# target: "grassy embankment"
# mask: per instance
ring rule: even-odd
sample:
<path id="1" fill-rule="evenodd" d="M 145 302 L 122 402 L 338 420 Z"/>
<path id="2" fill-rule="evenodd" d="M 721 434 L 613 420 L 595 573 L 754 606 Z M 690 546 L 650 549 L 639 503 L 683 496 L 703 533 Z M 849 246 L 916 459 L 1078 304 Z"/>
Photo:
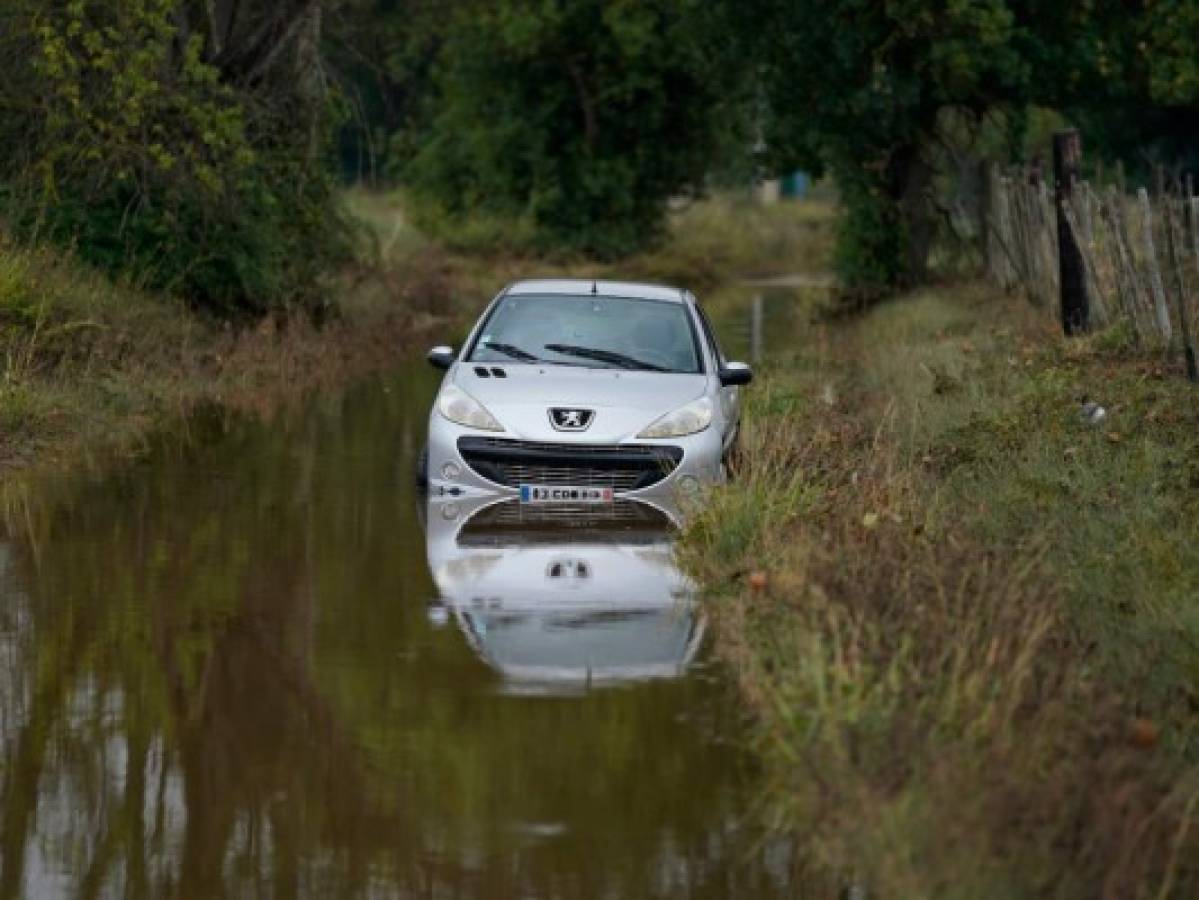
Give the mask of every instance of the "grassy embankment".
<path id="1" fill-rule="evenodd" d="M 405 224 L 397 196 L 351 192 L 347 201 L 363 226 L 360 259 L 336 279 L 334 315 L 319 329 L 300 319 L 273 318 L 235 329 L 193 313 L 177 300 L 110 282 L 59 253 L 0 242 L 0 471 L 75 461 L 86 455 L 136 452 L 148 436 L 204 405 L 265 413 L 308 392 L 393 367 L 401 353 L 454 334 L 506 280 L 536 274 L 621 272 L 703 286 L 745 271 L 786 271 L 793 263 L 792 252 L 811 245 L 812 223 L 826 213 L 805 208 L 762 210 L 720 198 L 699 204 L 674 216 L 669 237 L 659 249 L 618 266 L 602 266 L 579 259 L 541 259 L 522 255 L 494 240 L 488 245 L 430 241 Z"/>
<path id="2" fill-rule="evenodd" d="M 1046 314 L 980 285 L 934 288 L 884 305 L 854 324 L 816 325 L 750 391 L 738 478 L 691 527 L 682 547 L 687 564 L 710 589 L 719 647 L 755 713 L 757 738 L 774 790 L 766 808 L 776 829 L 794 836 L 814 896 L 830 896 L 851 880 L 887 897 L 1194 896 L 1199 889 L 1199 487 L 1199 393 L 1160 359 L 1131 354 L 1111 335 L 1067 343 Z M 1085 397 L 1105 404 L 1107 417 L 1092 424 L 1079 411 Z"/>

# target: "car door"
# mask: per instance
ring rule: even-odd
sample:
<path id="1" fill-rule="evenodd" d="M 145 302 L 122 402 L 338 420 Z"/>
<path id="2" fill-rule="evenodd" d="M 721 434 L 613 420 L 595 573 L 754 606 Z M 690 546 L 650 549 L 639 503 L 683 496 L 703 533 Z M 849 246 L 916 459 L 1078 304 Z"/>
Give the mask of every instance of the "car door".
<path id="1" fill-rule="evenodd" d="M 726 451 L 735 439 L 740 417 L 740 404 L 739 387 L 719 386 L 719 403 L 721 411 L 722 445 Z M 695 300 L 694 305 L 709 352 L 718 370 L 724 368 L 727 360 L 718 342 L 713 328 L 703 308 Z"/>

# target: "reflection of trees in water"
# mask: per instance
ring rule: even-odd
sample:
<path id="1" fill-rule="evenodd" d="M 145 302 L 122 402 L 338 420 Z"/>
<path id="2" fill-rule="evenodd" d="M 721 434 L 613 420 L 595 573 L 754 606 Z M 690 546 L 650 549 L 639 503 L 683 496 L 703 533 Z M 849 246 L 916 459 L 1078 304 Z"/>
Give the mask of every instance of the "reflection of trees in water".
<path id="1" fill-rule="evenodd" d="M 233 440 L 221 445 L 220 458 L 200 453 L 197 462 L 229 476 L 217 485 L 203 478 L 187 479 L 187 467 L 163 460 L 183 477 L 166 477 L 143 466 L 80 496 L 43 522 L 38 563 L 25 554 L 32 599 L 6 592 L 5 599 L 27 611 L 8 665 L 13 703 L 4 710 L 0 896 L 20 895 L 28 861 L 48 853 L 41 879 L 56 869 L 77 874 L 71 893 L 97 895 L 113 877 L 123 877 L 129 896 L 215 896 L 229 879 L 292 895 L 298 886 L 299 857 L 320 846 L 345 850 L 337 873 L 348 889 L 366 882 L 362 848 L 382 846 L 400 827 L 396 816 L 374 809 L 366 790 L 362 758 L 312 679 L 314 489 L 320 439 L 311 431 L 302 439 L 256 433 L 251 448 Z M 335 410 L 321 418 L 327 430 L 340 424 Z"/>
<path id="2" fill-rule="evenodd" d="M 396 463 L 395 447 L 419 433 L 426 406 L 396 392 L 343 408 L 335 402 L 295 428 L 248 429 L 176 459 L 168 451 L 117 478 L 78 491 L 54 510 L 19 514 L 19 568 L 29 596 L 0 591 L 15 641 L 1 654 L 8 686 L 0 719 L 3 760 L 0 820 L 0 898 L 21 892 L 97 896 L 121 888 L 128 897 L 397 894 L 404 896 L 636 895 L 652 883 L 687 883 L 691 896 L 768 895 L 730 871 L 741 850 L 705 784 L 729 775 L 696 767 L 704 763 L 689 726 L 662 717 L 667 688 L 602 694 L 586 704 L 494 699 L 491 676 L 452 632 L 424 650 L 419 676 L 396 659 L 396 652 L 424 622 L 423 546 L 411 518 L 410 468 Z M 547 840 L 537 830 L 567 809 L 579 813 L 570 833 Z"/>
<path id="3" fill-rule="evenodd" d="M 236 866 L 250 878 L 269 875 L 276 896 L 295 895 L 302 852 L 314 846 L 343 846 L 351 851 L 341 875 L 360 885 L 366 873 L 356 850 L 399 828 L 394 818 L 372 808 L 363 777 L 361 757 L 314 683 L 309 636 L 313 620 L 312 593 L 305 583 L 308 572 L 296 569 L 288 584 L 286 562 L 255 573 L 246 586 L 244 608 L 215 635 L 194 689 L 188 689 L 168 640 L 163 643 L 162 666 L 171 676 L 172 719 L 181 725 L 178 741 L 188 819 L 180 874 L 187 893 L 198 897 L 215 895 L 222 880 L 227 846 L 241 844 Z"/>

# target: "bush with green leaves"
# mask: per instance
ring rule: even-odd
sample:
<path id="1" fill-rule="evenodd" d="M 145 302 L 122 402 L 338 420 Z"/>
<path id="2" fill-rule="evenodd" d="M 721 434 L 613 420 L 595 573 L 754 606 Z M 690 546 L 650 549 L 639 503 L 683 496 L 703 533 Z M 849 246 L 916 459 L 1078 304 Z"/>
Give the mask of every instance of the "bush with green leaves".
<path id="1" fill-rule="evenodd" d="M 333 109 L 312 44 L 319 35 L 319 18 L 307 19 L 319 4 L 252 2 L 242 10 L 239 22 L 219 20 L 230 3 L 176 0 L 14 0 L 0 38 L 9 77 L 0 88 L 0 186 L 5 215 L 19 236 L 69 246 L 85 261 L 133 282 L 180 293 L 201 307 L 225 315 L 256 314 L 291 303 L 312 307 L 322 304 L 321 275 L 345 249 L 328 158 Z"/>

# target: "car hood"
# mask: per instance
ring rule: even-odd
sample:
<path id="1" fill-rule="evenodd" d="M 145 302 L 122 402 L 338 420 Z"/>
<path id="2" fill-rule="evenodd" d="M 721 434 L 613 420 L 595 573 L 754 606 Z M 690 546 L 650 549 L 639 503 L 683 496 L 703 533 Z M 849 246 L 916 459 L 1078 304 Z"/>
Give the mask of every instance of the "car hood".
<path id="1" fill-rule="evenodd" d="M 502 370 L 506 377 L 481 377 L 469 362 L 455 367 L 453 382 L 484 404 L 509 432 L 522 439 L 585 443 L 614 442 L 632 437 L 662 415 L 703 395 L 708 385 L 708 376 L 562 366 L 518 365 L 487 365 L 486 371 Z M 558 431 L 551 426 L 548 411 L 550 407 L 574 407 L 595 410 L 594 420 L 586 430 L 577 432 Z"/>
<path id="2" fill-rule="evenodd" d="M 705 620 L 694 606 L 676 605 L 645 608 L 566 611 L 562 610 L 516 613 L 484 609 L 455 609 L 455 617 L 469 645 L 510 683 L 540 683 L 546 693 L 553 693 L 553 685 L 626 683 L 662 678 L 676 678 L 684 674 L 693 661 L 705 631 Z"/>

